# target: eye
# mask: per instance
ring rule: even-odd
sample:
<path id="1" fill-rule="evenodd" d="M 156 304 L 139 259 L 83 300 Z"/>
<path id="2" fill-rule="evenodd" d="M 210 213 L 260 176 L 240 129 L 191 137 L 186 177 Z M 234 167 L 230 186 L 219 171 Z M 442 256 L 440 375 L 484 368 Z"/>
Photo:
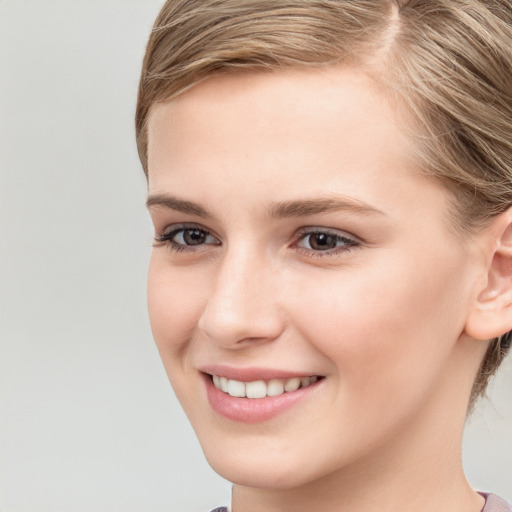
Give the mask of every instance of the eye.
<path id="1" fill-rule="evenodd" d="M 302 233 L 296 245 L 309 253 L 336 253 L 350 250 L 352 248 L 360 245 L 360 242 L 344 233 L 322 229 L 311 229 Z"/>
<path id="2" fill-rule="evenodd" d="M 202 228 L 195 226 L 179 226 L 168 228 L 160 235 L 156 238 L 156 243 L 167 245 L 169 249 L 177 251 L 192 251 L 205 245 L 220 245 L 220 241 L 208 231 Z"/>
<path id="3" fill-rule="evenodd" d="M 207 243 L 215 243 L 215 239 L 206 231 L 195 228 L 182 228 L 174 233 L 172 239 L 173 242 L 182 245 L 199 245 Z"/>

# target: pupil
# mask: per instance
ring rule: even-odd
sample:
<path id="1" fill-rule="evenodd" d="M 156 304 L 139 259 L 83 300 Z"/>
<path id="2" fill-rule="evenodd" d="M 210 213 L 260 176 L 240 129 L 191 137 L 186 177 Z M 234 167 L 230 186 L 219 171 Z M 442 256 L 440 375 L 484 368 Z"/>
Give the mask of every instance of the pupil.
<path id="1" fill-rule="evenodd" d="M 197 229 L 189 229 L 184 231 L 183 238 L 187 245 L 196 245 L 204 243 L 206 234 L 202 231 Z"/>
<path id="2" fill-rule="evenodd" d="M 327 250 L 336 247 L 336 237 L 325 233 L 317 233 L 310 235 L 309 240 L 310 245 L 313 249 L 320 250 Z"/>

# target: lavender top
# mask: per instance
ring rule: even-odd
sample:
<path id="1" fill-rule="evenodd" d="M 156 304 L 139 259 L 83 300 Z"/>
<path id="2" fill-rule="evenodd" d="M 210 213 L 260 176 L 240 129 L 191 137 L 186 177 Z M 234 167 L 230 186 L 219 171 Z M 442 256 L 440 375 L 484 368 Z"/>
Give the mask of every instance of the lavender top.
<path id="1" fill-rule="evenodd" d="M 494 494 L 487 494 L 481 493 L 486 498 L 486 502 L 481 512 L 512 512 L 512 506 L 504 500 L 498 496 Z M 211 512 L 230 512 L 227 507 L 220 507 L 212 510 Z"/>
<path id="2" fill-rule="evenodd" d="M 481 512 L 512 512 L 512 506 L 503 499 L 498 496 L 494 494 L 487 494 L 481 493 L 486 498 L 486 502 Z"/>

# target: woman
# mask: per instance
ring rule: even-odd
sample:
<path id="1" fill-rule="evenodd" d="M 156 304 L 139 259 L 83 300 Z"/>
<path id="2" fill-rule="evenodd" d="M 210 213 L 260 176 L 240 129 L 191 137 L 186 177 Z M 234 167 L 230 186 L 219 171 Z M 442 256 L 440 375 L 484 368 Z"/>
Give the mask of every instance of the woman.
<path id="1" fill-rule="evenodd" d="M 149 271 L 148 294 L 152 330 L 169 378 L 213 468 L 233 483 L 232 512 L 312 510 L 491 512 L 512 510 L 503 499 L 474 492 L 466 481 L 461 462 L 461 440 L 465 417 L 508 351 L 512 318 L 512 7 L 508 1 L 442 0 L 393 1 L 303 0 L 299 1 L 171 0 L 164 5 L 151 35 L 143 66 L 137 109 L 137 142 L 149 189 L 148 206 L 155 228 L 155 242 Z"/>

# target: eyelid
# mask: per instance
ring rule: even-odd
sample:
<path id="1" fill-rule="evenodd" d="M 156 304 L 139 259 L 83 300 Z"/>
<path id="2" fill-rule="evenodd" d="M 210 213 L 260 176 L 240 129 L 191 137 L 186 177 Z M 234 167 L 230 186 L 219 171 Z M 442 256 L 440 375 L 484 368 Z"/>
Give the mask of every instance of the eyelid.
<path id="1" fill-rule="evenodd" d="M 212 232 L 212 230 L 198 223 L 192 222 L 184 222 L 182 223 L 178 223 L 167 225 L 164 229 L 160 231 L 160 236 L 168 235 L 172 233 L 176 232 L 180 230 L 192 229 L 196 229 L 210 234 L 216 238 L 218 238 L 218 236 Z"/>
<path id="2" fill-rule="evenodd" d="M 299 229 L 296 233 L 296 237 L 298 238 L 302 237 L 307 234 L 318 233 L 324 233 L 342 237 L 353 241 L 359 243 L 364 243 L 361 239 L 355 235 L 347 231 L 341 229 L 333 228 L 318 226 L 306 226 Z"/>

